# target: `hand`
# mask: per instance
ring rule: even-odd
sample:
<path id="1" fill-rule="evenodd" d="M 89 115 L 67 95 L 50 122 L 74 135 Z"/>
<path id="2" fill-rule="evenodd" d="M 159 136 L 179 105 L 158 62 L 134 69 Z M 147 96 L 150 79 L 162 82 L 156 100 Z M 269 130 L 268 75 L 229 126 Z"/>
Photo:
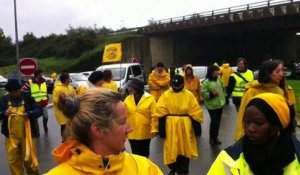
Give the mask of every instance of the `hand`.
<path id="1" fill-rule="evenodd" d="M 23 117 L 26 121 L 28 118 L 28 116 L 26 112 L 25 112 L 23 116 Z"/>
<path id="2" fill-rule="evenodd" d="M 213 89 L 212 92 L 213 96 L 219 96 L 219 92 L 215 89 Z"/>
<path id="3" fill-rule="evenodd" d="M 5 111 L 4 115 L 5 113 L 5 116 L 9 117 L 12 113 L 10 108 L 9 108 Z"/>

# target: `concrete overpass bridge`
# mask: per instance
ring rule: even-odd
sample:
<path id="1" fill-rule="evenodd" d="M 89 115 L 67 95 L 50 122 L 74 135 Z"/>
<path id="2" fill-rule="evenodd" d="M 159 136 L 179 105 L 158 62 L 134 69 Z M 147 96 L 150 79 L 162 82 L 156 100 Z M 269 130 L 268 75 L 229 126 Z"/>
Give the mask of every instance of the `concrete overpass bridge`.
<path id="1" fill-rule="evenodd" d="M 168 66 L 169 63 L 174 63 L 178 65 L 189 63 L 196 65 L 206 65 L 226 60 L 233 64 L 238 57 L 244 57 L 248 59 L 250 66 L 255 67 L 259 66 L 263 60 L 273 58 L 279 58 L 285 60 L 286 64 L 292 61 L 300 61 L 300 31 L 300 0 L 272 0 L 243 5 L 183 16 L 155 21 L 146 26 L 133 29 L 129 29 L 140 33 L 143 37 L 134 38 L 124 41 L 124 52 L 126 59 L 134 55 L 139 58 L 147 66 L 153 65 L 162 60 Z"/>

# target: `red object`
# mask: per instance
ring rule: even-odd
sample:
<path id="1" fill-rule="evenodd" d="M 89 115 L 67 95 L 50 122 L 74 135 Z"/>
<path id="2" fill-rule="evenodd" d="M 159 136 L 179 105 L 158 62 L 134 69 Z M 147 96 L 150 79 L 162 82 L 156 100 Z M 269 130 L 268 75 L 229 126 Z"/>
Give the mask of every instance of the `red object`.
<path id="1" fill-rule="evenodd" d="M 33 74 L 34 74 L 34 73 L 37 69 L 37 64 L 35 60 L 36 59 L 30 58 L 24 58 L 22 59 L 21 59 L 19 64 L 20 72 L 24 75 L 29 76 Z"/>

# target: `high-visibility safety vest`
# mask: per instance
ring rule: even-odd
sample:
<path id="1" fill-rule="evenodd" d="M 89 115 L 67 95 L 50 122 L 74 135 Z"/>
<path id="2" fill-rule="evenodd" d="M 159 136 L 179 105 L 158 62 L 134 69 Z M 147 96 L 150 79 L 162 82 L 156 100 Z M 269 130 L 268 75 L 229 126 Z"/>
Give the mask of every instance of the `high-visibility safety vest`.
<path id="1" fill-rule="evenodd" d="M 30 85 L 30 89 L 32 97 L 34 98 L 36 102 L 39 102 L 43 100 L 47 100 L 47 89 L 46 82 L 43 82 L 40 86 L 36 83 L 32 83 L 32 80 L 29 80 Z"/>
<path id="2" fill-rule="evenodd" d="M 243 73 L 238 73 L 248 81 L 248 82 L 246 82 L 240 77 L 234 73 L 231 74 L 235 79 L 236 80 L 234 88 L 232 94 L 233 97 L 242 97 L 244 93 L 246 85 L 248 83 L 254 80 L 254 75 L 252 71 L 248 69 L 247 71 Z"/>

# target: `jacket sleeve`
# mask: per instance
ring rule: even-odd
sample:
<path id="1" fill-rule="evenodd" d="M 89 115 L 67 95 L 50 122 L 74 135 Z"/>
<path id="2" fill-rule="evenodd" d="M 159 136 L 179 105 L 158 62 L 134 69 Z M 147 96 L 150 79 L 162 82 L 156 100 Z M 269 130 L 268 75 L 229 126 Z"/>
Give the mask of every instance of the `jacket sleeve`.
<path id="1" fill-rule="evenodd" d="M 26 111 L 27 116 L 29 119 L 33 118 L 37 118 L 41 116 L 42 116 L 43 112 L 42 113 L 42 108 L 36 103 L 33 97 L 29 96 L 27 97 L 27 101 L 30 106 L 30 110 L 28 111 Z"/>
<path id="2" fill-rule="evenodd" d="M 60 91 L 60 87 L 56 86 L 58 87 L 54 87 L 56 88 L 54 89 L 52 99 L 53 97 L 52 101 L 53 100 L 54 105 L 57 105 L 59 100 L 60 95 L 61 95 Z"/>
<path id="3" fill-rule="evenodd" d="M 6 116 L 5 117 L 5 112 L 7 108 L 6 96 L 4 96 L 0 98 L 0 120 L 3 120 Z"/>
<path id="4" fill-rule="evenodd" d="M 211 97 L 211 90 L 210 90 L 208 82 L 210 80 L 205 80 L 202 85 L 201 92 L 202 97 L 206 100 L 210 99 Z"/>
<path id="5" fill-rule="evenodd" d="M 149 166 L 149 175 L 163 175 L 162 171 L 159 169 L 159 167 L 150 160 L 148 158 Z"/>
<path id="6" fill-rule="evenodd" d="M 154 82 L 155 80 L 154 73 L 152 73 L 149 75 L 148 84 L 150 89 L 153 90 L 158 90 L 159 89 L 158 85 Z"/>
<path id="7" fill-rule="evenodd" d="M 221 151 L 211 166 L 207 174 L 208 175 L 239 175 L 240 173 L 237 168 L 231 168 L 234 167 L 235 162 L 229 157 L 227 153 L 223 150 L 224 151 Z M 226 168 L 224 167 L 227 166 Z"/>
<path id="8" fill-rule="evenodd" d="M 240 139 L 244 134 L 243 123 L 242 124 L 243 120 L 243 116 L 245 111 L 246 106 L 251 99 L 256 95 L 252 93 L 250 89 L 249 89 L 247 90 L 246 90 L 241 100 L 241 104 L 239 108 L 237 119 L 236 129 L 235 138 L 236 141 Z"/>
<path id="9" fill-rule="evenodd" d="M 233 91 L 235 84 L 236 81 L 234 77 L 232 76 L 230 76 L 228 83 L 228 85 L 226 89 L 226 93 L 228 97 L 230 97 Z"/>
<path id="10" fill-rule="evenodd" d="M 165 99 L 166 91 L 165 94 L 164 92 L 162 96 L 161 96 L 156 104 L 155 111 L 155 117 L 159 117 L 157 118 L 163 117 L 169 113 L 167 107 L 165 103 Z"/>
<path id="11" fill-rule="evenodd" d="M 151 123 L 151 133 L 157 133 L 158 131 L 158 120 L 155 113 L 155 109 L 156 103 L 154 98 L 152 96 L 151 98 L 153 99 L 152 102 L 149 107 L 150 107 L 149 111 L 150 109 Z"/>
<path id="12" fill-rule="evenodd" d="M 169 74 L 166 73 L 162 80 L 158 80 L 157 83 L 160 87 L 168 87 L 170 82 L 170 78 Z"/>
<path id="13" fill-rule="evenodd" d="M 24 92 L 30 92 L 30 82 L 28 81 L 26 81 L 23 86 L 22 89 Z"/>

